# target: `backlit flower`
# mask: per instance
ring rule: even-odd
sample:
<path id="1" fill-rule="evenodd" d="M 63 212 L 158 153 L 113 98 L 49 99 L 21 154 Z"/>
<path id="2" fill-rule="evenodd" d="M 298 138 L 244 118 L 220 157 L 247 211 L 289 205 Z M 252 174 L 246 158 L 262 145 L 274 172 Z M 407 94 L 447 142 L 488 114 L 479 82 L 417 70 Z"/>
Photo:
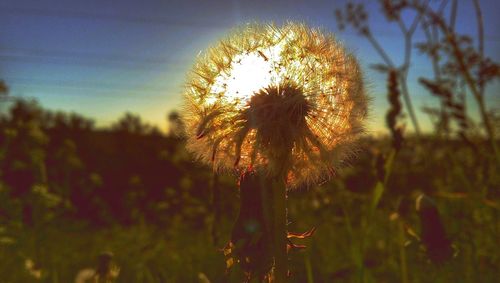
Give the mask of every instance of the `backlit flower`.
<path id="1" fill-rule="evenodd" d="M 186 130 L 188 135 L 188 149 L 217 169 L 244 169 L 251 168 L 265 172 L 272 176 L 283 176 L 291 187 L 324 179 L 332 175 L 341 163 L 352 154 L 352 145 L 362 131 L 362 121 L 366 114 L 366 99 L 361 71 L 356 60 L 332 35 L 302 24 L 289 23 L 282 26 L 253 24 L 241 27 L 200 56 L 188 77 L 184 97 Z"/>

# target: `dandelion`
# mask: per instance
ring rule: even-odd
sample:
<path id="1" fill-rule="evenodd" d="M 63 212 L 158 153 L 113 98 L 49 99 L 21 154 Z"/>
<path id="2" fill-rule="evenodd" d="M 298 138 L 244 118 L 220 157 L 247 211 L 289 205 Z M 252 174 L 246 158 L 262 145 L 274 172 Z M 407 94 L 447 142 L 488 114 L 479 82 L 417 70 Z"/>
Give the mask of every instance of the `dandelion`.
<path id="1" fill-rule="evenodd" d="M 354 142 L 363 131 L 362 122 L 365 117 L 367 100 L 365 95 L 361 71 L 356 60 L 332 35 L 302 24 L 289 23 L 282 26 L 253 24 L 242 27 L 200 56 L 188 78 L 185 94 L 185 119 L 188 137 L 188 149 L 193 152 L 203 161 L 212 165 L 217 169 L 242 169 L 253 168 L 273 176 L 285 176 L 288 188 L 319 181 L 331 176 L 343 161 L 351 155 Z"/>
<path id="2" fill-rule="evenodd" d="M 333 175 L 343 161 L 351 155 L 354 142 L 363 131 L 362 122 L 366 115 L 367 101 L 364 90 L 362 75 L 357 61 L 332 35 L 302 24 L 289 23 L 282 26 L 253 24 L 240 28 L 199 57 L 189 76 L 185 92 L 185 108 L 184 119 L 188 136 L 187 147 L 203 161 L 210 164 L 216 169 L 235 169 L 240 172 L 241 202 L 240 214 L 233 230 L 232 241 L 226 251 L 232 255 L 228 261 L 231 266 L 234 258 L 246 272 L 247 280 L 268 278 L 278 282 L 287 282 L 287 248 L 302 247 L 289 242 L 293 238 L 305 238 L 313 234 L 314 230 L 303 234 L 288 233 L 286 227 L 286 189 L 323 180 Z M 255 177 L 248 172 L 258 172 Z"/>

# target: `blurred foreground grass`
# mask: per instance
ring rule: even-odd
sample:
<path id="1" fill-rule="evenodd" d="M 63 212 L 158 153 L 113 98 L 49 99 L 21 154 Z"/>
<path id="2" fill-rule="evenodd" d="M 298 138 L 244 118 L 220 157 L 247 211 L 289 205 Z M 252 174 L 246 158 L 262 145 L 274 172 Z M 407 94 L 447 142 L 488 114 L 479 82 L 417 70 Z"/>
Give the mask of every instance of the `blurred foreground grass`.
<path id="1" fill-rule="evenodd" d="M 120 269 L 116 282 L 207 282 L 226 282 L 231 278 L 238 278 L 237 270 L 226 275 L 224 256 L 221 251 L 228 240 L 238 211 L 238 195 L 235 176 L 225 175 L 215 178 L 210 169 L 197 165 L 185 151 L 182 140 L 170 135 L 166 136 L 143 124 L 138 116 L 128 115 L 110 129 L 97 130 L 83 117 L 46 112 L 33 103 L 20 102 L 12 107 L 10 116 L 2 118 L 0 194 L 0 282 L 73 282 L 80 269 L 96 267 L 98 255 L 105 251 L 113 252 L 114 261 Z M 358 157 L 332 180 L 317 187 L 304 188 L 289 192 L 289 231 L 302 232 L 316 226 L 317 234 L 303 242 L 307 249 L 290 253 L 291 282 L 402 282 L 406 276 L 409 282 L 495 282 L 499 275 L 499 208 L 500 176 L 497 162 L 480 139 L 474 140 L 474 147 L 455 140 L 430 136 L 417 140 L 409 138 L 393 162 L 392 170 L 378 200 L 374 189 L 384 170 L 382 166 L 391 147 L 390 140 L 367 138 L 361 144 Z M 415 198 L 422 193 L 430 197 L 437 207 L 453 254 L 441 262 L 431 261 L 422 241 L 422 229 L 426 220 L 415 211 Z"/>

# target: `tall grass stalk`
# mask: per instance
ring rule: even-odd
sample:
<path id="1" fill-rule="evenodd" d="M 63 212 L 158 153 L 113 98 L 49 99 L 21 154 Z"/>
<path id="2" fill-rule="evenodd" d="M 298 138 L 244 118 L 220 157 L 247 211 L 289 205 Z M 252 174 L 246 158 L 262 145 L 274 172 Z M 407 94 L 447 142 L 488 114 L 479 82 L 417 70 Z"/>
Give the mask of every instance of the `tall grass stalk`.
<path id="1" fill-rule="evenodd" d="M 400 267 L 401 277 L 401 281 L 404 283 L 409 283 L 408 269 L 407 262 L 407 257 L 406 253 L 405 246 L 406 241 L 404 224 L 403 224 L 402 220 L 398 219 L 398 229 L 399 247 Z"/>
<path id="2" fill-rule="evenodd" d="M 357 282 L 365 282 L 365 270 L 363 262 L 363 245 L 356 241 L 352 241 L 348 244 L 350 245 L 351 258 L 354 262 L 357 272 L 357 278 L 358 278 Z M 347 208 L 343 203 L 342 208 L 344 217 L 344 221 L 346 224 L 348 235 L 351 240 L 356 239 L 356 235 L 355 234 L 352 226 L 352 222 Z M 363 233 L 362 238 L 365 233 Z"/>
<path id="3" fill-rule="evenodd" d="M 310 254 L 308 251 L 305 255 L 304 259 L 304 263 L 306 271 L 307 279 L 307 283 L 314 283 L 314 278 L 312 270 L 311 260 L 310 258 Z"/>

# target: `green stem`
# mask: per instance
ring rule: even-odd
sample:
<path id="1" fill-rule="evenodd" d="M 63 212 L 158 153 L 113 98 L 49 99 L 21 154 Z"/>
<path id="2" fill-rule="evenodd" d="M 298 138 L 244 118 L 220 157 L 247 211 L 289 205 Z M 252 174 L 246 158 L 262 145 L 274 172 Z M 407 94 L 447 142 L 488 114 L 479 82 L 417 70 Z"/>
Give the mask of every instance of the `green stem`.
<path id="1" fill-rule="evenodd" d="M 400 261 L 400 265 L 402 281 L 404 283 L 409 283 L 407 263 L 405 245 L 405 231 L 402 220 L 398 220 L 398 225 L 399 243 Z"/>
<path id="2" fill-rule="evenodd" d="M 314 283 L 313 274 L 312 268 L 311 261 L 309 253 L 306 253 L 305 257 L 304 257 L 306 273 L 307 275 L 307 283 Z"/>
<path id="3" fill-rule="evenodd" d="M 277 179 L 272 186 L 273 190 L 273 251 L 275 263 L 274 270 L 274 283 L 283 283 L 287 282 L 288 265 L 287 248 L 286 209 L 286 187 L 284 182 L 280 179 Z"/>

